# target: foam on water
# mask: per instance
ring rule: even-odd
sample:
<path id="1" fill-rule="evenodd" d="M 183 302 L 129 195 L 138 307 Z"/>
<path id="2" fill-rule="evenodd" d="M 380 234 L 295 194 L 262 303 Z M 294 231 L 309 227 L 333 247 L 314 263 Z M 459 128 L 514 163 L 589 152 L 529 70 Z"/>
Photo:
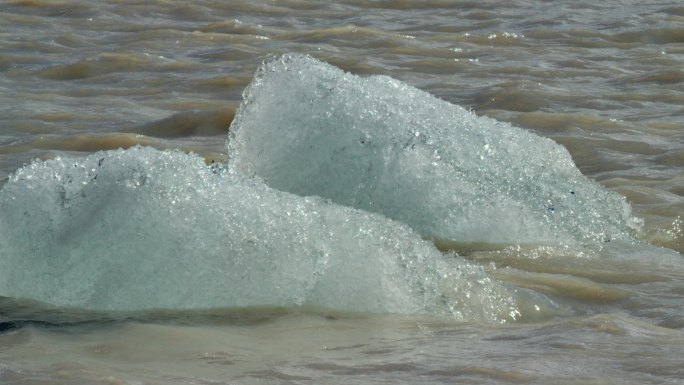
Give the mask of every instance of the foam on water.
<path id="1" fill-rule="evenodd" d="M 0 193 L 0 296 L 33 299 L 57 305 L 110 310 L 131 310 L 160 308 L 189 309 L 219 307 L 300 306 L 346 311 L 380 313 L 443 313 L 461 319 L 505 320 L 520 315 L 513 292 L 491 280 L 480 268 L 469 264 L 457 255 L 443 255 L 406 226 L 379 215 L 337 205 L 315 197 L 305 198 L 281 192 L 226 168 L 209 167 L 196 155 L 138 147 L 126 150 L 99 152 L 84 158 L 61 158 L 35 162 L 15 172 Z"/>
<path id="2" fill-rule="evenodd" d="M 248 175 L 257 175 L 272 187 L 302 195 L 317 195 L 341 204 L 383 214 L 408 224 L 423 236 L 462 242 L 596 244 L 616 239 L 628 239 L 637 223 L 631 216 L 629 206 L 623 198 L 606 190 L 580 173 L 566 149 L 552 141 L 511 125 L 482 117 L 386 76 L 359 77 L 307 56 L 286 55 L 268 60 L 259 69 L 231 126 L 227 146 L 233 166 Z"/>

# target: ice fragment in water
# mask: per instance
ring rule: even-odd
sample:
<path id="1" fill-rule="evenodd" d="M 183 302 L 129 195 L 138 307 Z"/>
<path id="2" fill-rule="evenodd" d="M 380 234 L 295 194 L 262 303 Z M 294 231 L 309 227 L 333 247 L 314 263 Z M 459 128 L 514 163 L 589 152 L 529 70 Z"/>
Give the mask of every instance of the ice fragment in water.
<path id="1" fill-rule="evenodd" d="M 317 195 L 341 204 L 383 214 L 408 224 L 426 237 L 463 242 L 522 243 L 598 243 L 616 239 L 629 239 L 633 223 L 630 208 L 623 198 L 606 190 L 580 173 L 565 148 L 552 141 L 511 125 L 475 115 L 464 109 L 386 76 L 358 77 L 307 56 L 286 55 L 265 61 L 244 93 L 244 100 L 231 126 L 227 146 L 232 165 L 246 174 L 259 176 L 271 187 L 301 195 Z"/>
<path id="2" fill-rule="evenodd" d="M 299 306 L 345 311 L 380 313 L 427 313 L 453 316 L 460 319 L 500 321 L 520 313 L 510 290 L 489 279 L 482 269 L 454 255 L 443 255 L 404 225 L 375 214 L 328 203 L 318 198 L 304 198 L 275 190 L 233 171 L 207 167 L 200 157 L 179 152 L 163 152 L 148 148 L 133 149 L 96 153 L 85 158 L 60 158 L 31 164 L 15 172 L 0 193 L 0 295 L 38 300 L 57 305 L 109 310 L 134 310 L 158 308 L 186 309 L 220 307 Z"/>

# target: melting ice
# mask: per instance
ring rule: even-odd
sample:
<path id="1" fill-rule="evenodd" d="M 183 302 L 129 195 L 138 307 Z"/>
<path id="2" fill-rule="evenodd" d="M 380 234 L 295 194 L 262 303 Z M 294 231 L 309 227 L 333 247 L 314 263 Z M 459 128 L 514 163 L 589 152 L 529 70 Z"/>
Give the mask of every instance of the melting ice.
<path id="1" fill-rule="evenodd" d="M 15 172 L 0 192 L 0 295 L 38 300 L 56 305 L 105 310 L 186 309 L 221 307 L 296 306 L 358 312 L 447 314 L 459 319 L 499 321 L 518 317 L 530 298 L 538 304 L 544 300 L 494 282 L 480 268 L 453 254 L 444 255 L 421 237 L 466 242 L 538 243 L 549 242 L 601 242 L 613 239 L 629 239 L 631 213 L 625 201 L 581 175 L 563 146 L 510 125 L 483 118 L 385 76 L 361 78 L 306 56 L 288 55 L 265 62 L 245 92 L 245 99 L 231 127 L 227 146 L 231 160 L 227 166 L 208 168 L 197 155 L 143 148 L 96 153 L 84 158 L 61 158 L 35 162 Z"/>
<path id="2" fill-rule="evenodd" d="M 207 167 L 199 156 L 144 148 L 95 153 L 85 158 L 62 158 L 36 162 L 15 172 L 0 193 L 0 295 L 33 299 L 56 305 L 112 310 L 133 310 L 157 308 L 189 309 L 219 307 L 300 306 L 347 311 L 381 313 L 445 313 L 463 319 L 501 320 L 517 316 L 518 308 L 510 291 L 489 279 L 481 269 L 452 254 L 445 257 L 406 226 L 379 215 L 274 190 L 227 169 Z"/>
<path id="3" fill-rule="evenodd" d="M 565 148 L 550 140 L 502 122 L 477 116 L 457 106 L 386 76 L 358 77 L 307 56 L 286 55 L 265 62 L 259 69 L 230 128 L 228 150 L 233 166 L 249 175 L 258 175 L 271 187 L 301 195 L 317 195 L 341 204 L 379 213 L 408 224 L 425 237 L 462 242 L 518 243 L 600 243 L 615 239 L 627 239 L 635 224 L 625 199 L 609 192 L 580 173 Z"/>

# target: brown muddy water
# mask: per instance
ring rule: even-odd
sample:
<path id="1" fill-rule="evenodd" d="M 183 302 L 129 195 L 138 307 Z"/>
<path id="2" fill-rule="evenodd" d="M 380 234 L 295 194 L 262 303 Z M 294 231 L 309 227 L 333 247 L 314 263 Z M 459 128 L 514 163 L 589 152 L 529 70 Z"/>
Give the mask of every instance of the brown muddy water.
<path id="1" fill-rule="evenodd" d="M 0 268 L 20 274 L 0 273 L 0 339 L 0 382 L 8 384 L 341 384 L 402 383 L 531 384 L 677 384 L 684 383 L 684 133 L 684 6 L 676 1 L 364 1 L 72 1 L 22 0 L 0 2 L 0 186 Z M 483 116 L 507 122 L 564 145 L 581 172 L 607 190 L 625 197 L 642 226 L 631 234 L 632 242 L 613 242 L 587 249 L 577 245 L 439 240 L 427 243 L 403 227 L 379 217 L 333 207 L 330 215 L 350 215 L 340 222 L 368 221 L 369 235 L 397 245 L 381 248 L 383 253 L 434 253 L 445 258 L 446 270 L 457 259 L 474 278 L 455 302 L 469 311 L 413 311 L 411 307 L 354 307 L 352 300 L 321 294 L 313 300 L 250 302 L 251 294 L 268 285 L 230 286 L 244 295 L 215 308 L 171 307 L 150 301 L 129 309 L 103 294 L 95 306 L 79 306 L 40 286 L 55 275 L 46 271 L 35 255 L 74 256 L 74 250 L 92 246 L 90 259 L 119 258 L 115 242 L 145 245 L 133 230 L 119 234 L 87 231 L 113 219 L 121 207 L 101 201 L 71 222 L 67 232 L 82 228 L 83 238 L 55 238 L 54 244 L 36 241 L 46 225 L 39 215 L 22 220 L 14 184 L 49 174 L 14 173 L 34 160 L 65 159 L 77 166 L 82 158 L 100 151 L 146 146 L 198 153 L 207 164 L 228 162 L 227 132 L 258 66 L 269 57 L 291 52 L 306 54 L 362 77 L 386 75 Z M 351 271 L 377 268 L 354 259 L 354 248 L 313 224 L 292 232 L 298 246 L 317 241 L 331 255 L 350 255 Z M 212 252 L 223 248 L 223 238 L 204 228 L 164 236 L 199 244 Z M 193 176 L 198 167 L 178 170 L 179 186 L 219 186 Z M 249 250 L 260 250 L 259 242 L 280 231 L 276 224 L 259 234 L 258 226 L 250 230 Z M 245 197 L 290 207 L 289 198 L 267 191 Z M 228 205 L 227 201 L 186 206 L 211 218 L 221 218 L 213 206 Z M 269 242 L 263 249 L 289 263 L 288 244 Z M 162 225 L 167 214 L 144 211 L 141 228 Z M 91 280 L 77 264 L 64 263 L 70 280 Z M 363 279 L 328 281 L 340 296 Z M 167 257 L 204 261 L 189 248 Z M 499 300 L 508 313 L 501 316 L 467 316 L 489 313 Z M 175 281 L 188 294 L 201 282 Z M 37 235 L 20 246 L 23 231 Z M 539 147 L 522 149 L 537 159 Z M 217 224 L 196 214 L 195 223 Z M 434 276 L 442 290 L 451 281 Z M 319 204 L 307 201 L 292 212 Z M 96 174 L 87 183 L 106 183 Z M 385 223 L 388 236 L 373 226 Z M 32 189 L 50 188 L 39 181 Z M 37 211 L 47 206 L 36 200 Z M 470 291 L 479 284 L 487 290 Z"/>

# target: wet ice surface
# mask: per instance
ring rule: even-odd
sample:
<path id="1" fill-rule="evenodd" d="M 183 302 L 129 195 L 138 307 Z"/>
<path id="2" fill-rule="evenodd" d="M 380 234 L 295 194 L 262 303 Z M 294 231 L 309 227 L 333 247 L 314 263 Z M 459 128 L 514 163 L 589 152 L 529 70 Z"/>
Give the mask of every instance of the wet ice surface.
<path id="1" fill-rule="evenodd" d="M 59 157 L 49 161 L 36 161 L 14 173 L 0 192 L 0 295 L 84 309 L 119 310 L 285 307 L 364 313 L 429 314 L 461 320 L 507 321 L 547 316 L 566 311 L 546 297 L 558 288 L 542 275 L 523 278 L 514 272 L 495 272 L 509 286 L 492 279 L 485 270 L 453 253 L 442 253 L 420 236 L 436 240 L 442 250 L 457 250 L 466 244 L 547 244 L 566 253 L 619 260 L 654 252 L 658 260 L 671 263 L 676 256 L 634 243 L 630 233 L 636 223 L 626 202 L 580 174 L 564 147 L 519 128 L 480 117 L 388 77 L 360 78 L 306 56 L 288 55 L 266 61 L 258 71 L 232 126 L 228 143 L 230 163 L 207 166 L 198 155 L 140 147 L 124 150 L 98 152 L 84 158 Z M 602 287 L 572 279 L 567 284 L 604 292 Z M 625 298 L 619 290 L 604 289 L 609 299 Z M 496 271 L 494 258 L 489 273 Z"/>
<path id="2" fill-rule="evenodd" d="M 138 147 L 131 149 L 96 153 L 84 158 L 61 158 L 32 164 L 15 172 L 0 194 L 0 296 L 33 299 L 56 305 L 105 310 L 234 308 L 267 306 L 316 308 L 347 312 L 418 314 L 440 314 L 457 319 L 499 321 L 517 319 L 520 315 L 515 292 L 492 280 L 481 269 L 452 254 L 443 255 L 406 226 L 377 215 L 333 204 L 314 197 L 306 198 L 274 190 L 257 181 L 220 166 L 209 167 L 196 155 Z"/>
<path id="3" fill-rule="evenodd" d="M 614 240 L 628 240 L 638 224 L 624 198 L 609 192 L 580 173 L 566 149 L 552 141 L 506 123 L 475 115 L 464 109 L 386 76 L 359 77 L 307 56 L 285 55 L 270 59 L 259 68 L 231 127 L 227 146 L 231 164 L 244 173 L 262 178 L 269 186 L 301 195 L 318 195 L 344 205 L 379 213 L 408 224 L 425 237 L 464 242 L 563 244 L 598 244 Z"/>

